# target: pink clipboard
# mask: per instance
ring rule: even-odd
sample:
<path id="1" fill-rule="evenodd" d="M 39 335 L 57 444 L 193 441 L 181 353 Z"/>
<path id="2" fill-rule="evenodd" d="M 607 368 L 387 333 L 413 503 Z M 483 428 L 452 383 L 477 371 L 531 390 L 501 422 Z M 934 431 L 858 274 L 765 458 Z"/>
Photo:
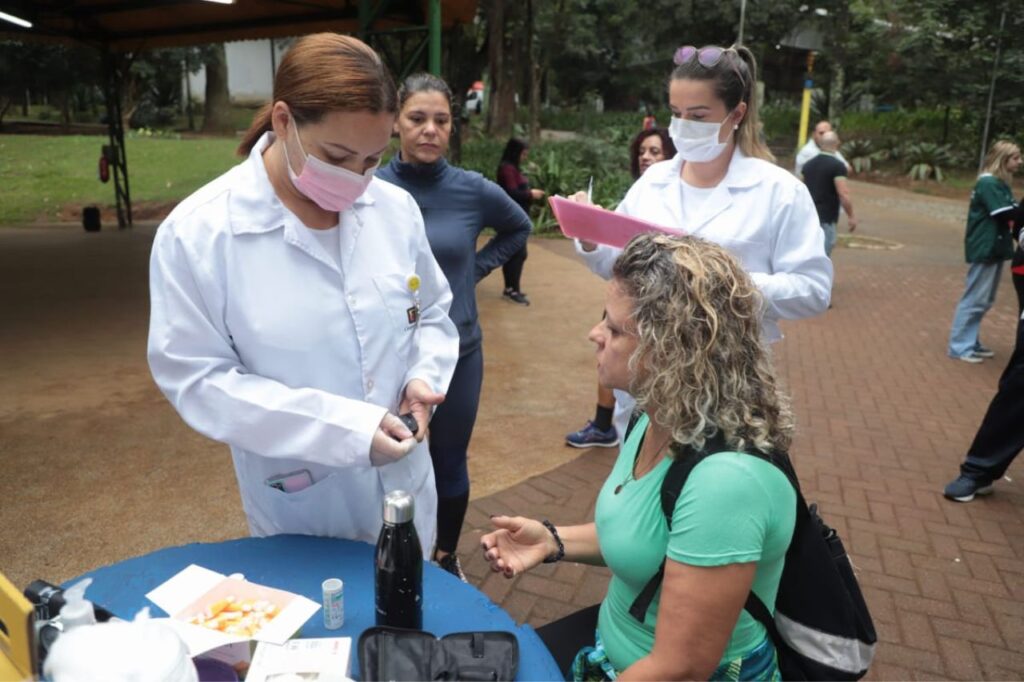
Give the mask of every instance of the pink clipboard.
<path id="1" fill-rule="evenodd" d="M 595 205 L 575 202 L 558 196 L 551 196 L 548 201 L 561 230 L 566 237 L 622 248 L 636 235 L 645 232 L 657 232 L 677 236 L 685 234 L 681 229 L 667 227 L 611 211 Z"/>

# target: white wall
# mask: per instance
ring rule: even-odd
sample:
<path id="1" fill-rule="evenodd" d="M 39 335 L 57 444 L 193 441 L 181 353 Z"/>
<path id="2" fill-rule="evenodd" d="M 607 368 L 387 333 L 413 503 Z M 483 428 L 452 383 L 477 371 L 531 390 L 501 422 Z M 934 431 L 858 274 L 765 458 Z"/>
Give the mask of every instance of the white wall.
<path id="1" fill-rule="evenodd" d="M 231 101 L 243 103 L 262 103 L 271 99 L 273 82 L 271 51 L 271 41 L 267 39 L 230 42 L 225 44 L 228 72 L 228 82 Z M 198 72 L 189 76 L 193 99 L 204 101 L 206 79 L 205 69 L 201 68 Z M 275 63 L 279 63 L 288 46 L 288 40 L 279 39 L 274 41 Z"/>

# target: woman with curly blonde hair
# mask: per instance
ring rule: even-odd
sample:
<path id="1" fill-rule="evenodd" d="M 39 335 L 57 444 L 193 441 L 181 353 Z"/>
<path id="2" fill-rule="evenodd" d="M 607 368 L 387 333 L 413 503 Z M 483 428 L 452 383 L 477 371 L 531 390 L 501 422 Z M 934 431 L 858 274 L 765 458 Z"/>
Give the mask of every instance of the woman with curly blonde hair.
<path id="1" fill-rule="evenodd" d="M 494 517 L 497 530 L 482 537 L 483 548 L 493 570 L 510 578 L 539 564 L 564 559 L 609 567 L 613 576 L 602 604 L 575 613 L 538 631 L 562 666 L 576 679 L 779 679 L 775 652 L 764 628 L 743 608 L 751 589 L 772 610 L 786 553 L 795 526 L 796 495 L 786 475 L 772 463 L 747 452 L 785 453 L 794 430 L 788 402 L 778 389 L 761 333 L 762 295 L 740 264 L 722 247 L 697 238 L 642 235 L 633 239 L 615 262 L 607 292 L 605 317 L 588 335 L 596 347 L 600 382 L 635 395 L 640 414 L 599 494 L 593 523 L 562 527 L 522 517 Z M 661 505 L 661 486 L 674 458 L 700 456 L 675 504 L 670 530 Z M 660 591 L 639 616 L 630 615 L 631 606 L 664 562 L 664 576 Z"/>

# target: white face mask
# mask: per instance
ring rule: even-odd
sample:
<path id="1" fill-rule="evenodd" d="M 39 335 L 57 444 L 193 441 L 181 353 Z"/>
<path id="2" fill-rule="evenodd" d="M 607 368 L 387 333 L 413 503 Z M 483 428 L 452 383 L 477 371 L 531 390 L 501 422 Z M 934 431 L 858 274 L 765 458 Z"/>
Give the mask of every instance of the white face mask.
<path id="1" fill-rule="evenodd" d="M 683 160 L 691 162 L 707 162 L 718 158 L 728 146 L 729 139 L 723 142 L 718 140 L 721 127 L 729 118 L 728 114 L 725 121 L 719 123 L 689 120 L 673 117 L 670 123 L 669 132 L 678 154 Z M 739 125 L 734 125 L 733 130 L 737 129 Z"/>

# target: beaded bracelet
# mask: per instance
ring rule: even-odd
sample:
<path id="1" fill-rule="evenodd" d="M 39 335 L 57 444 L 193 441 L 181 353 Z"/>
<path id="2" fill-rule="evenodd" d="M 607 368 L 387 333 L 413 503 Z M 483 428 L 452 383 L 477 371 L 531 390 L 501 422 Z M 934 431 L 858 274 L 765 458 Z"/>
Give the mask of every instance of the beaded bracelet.
<path id="1" fill-rule="evenodd" d="M 554 555 L 546 557 L 543 561 L 543 563 L 554 563 L 562 560 L 565 556 L 565 552 L 564 545 L 554 525 L 546 519 L 542 521 L 542 523 L 552 535 L 558 547 L 557 551 Z"/>

